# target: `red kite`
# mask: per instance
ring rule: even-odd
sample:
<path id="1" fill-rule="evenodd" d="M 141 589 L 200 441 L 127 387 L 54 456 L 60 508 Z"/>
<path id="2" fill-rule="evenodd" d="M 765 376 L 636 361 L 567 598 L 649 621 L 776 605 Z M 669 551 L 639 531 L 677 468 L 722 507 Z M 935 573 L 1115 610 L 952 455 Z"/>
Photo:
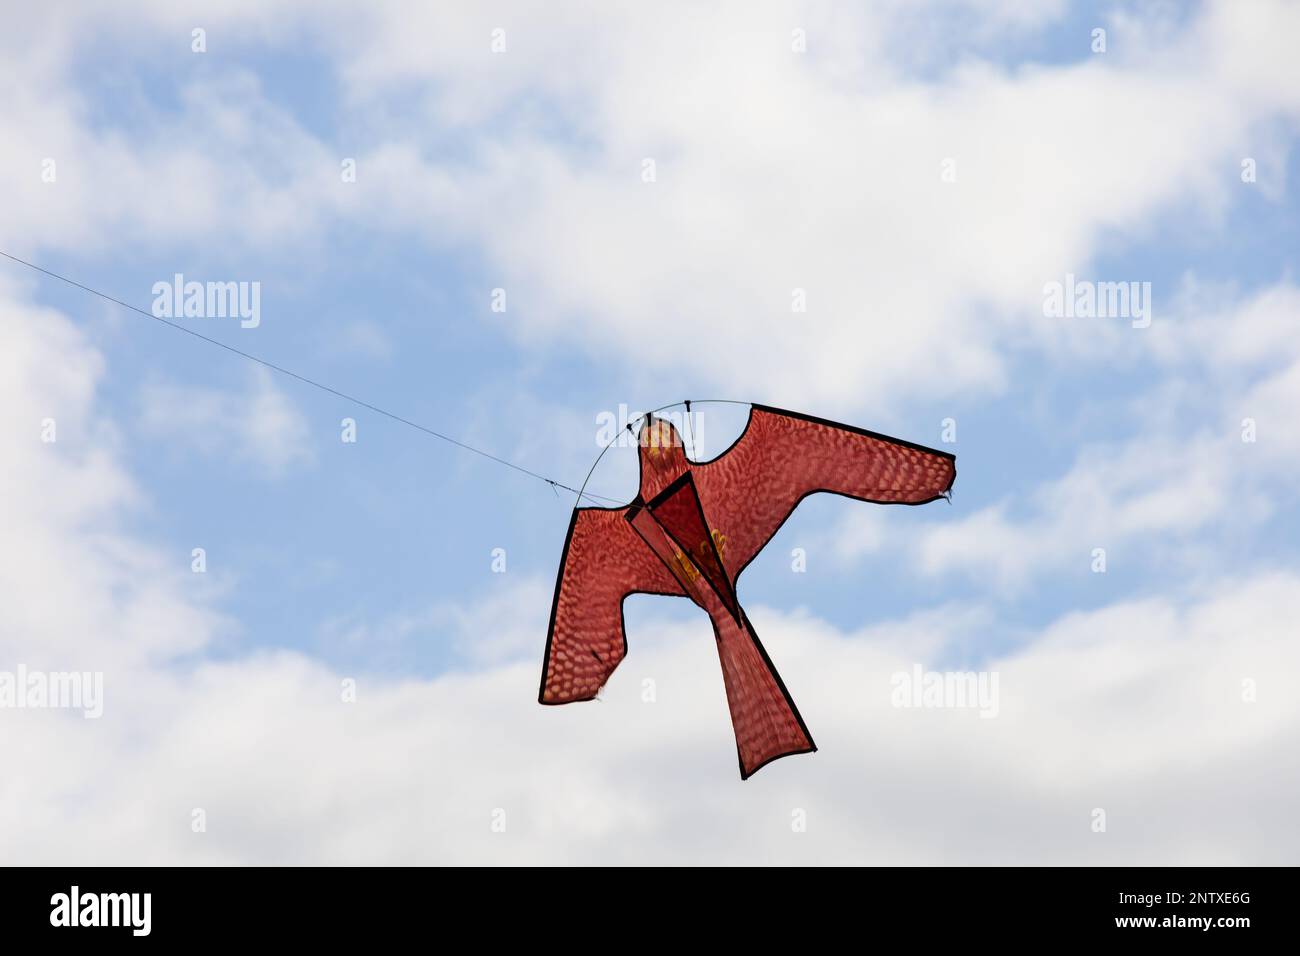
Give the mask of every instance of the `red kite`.
<path id="1" fill-rule="evenodd" d="M 744 431 L 731 447 L 708 463 L 687 459 L 678 432 L 668 421 L 647 415 L 639 433 L 640 491 L 629 505 L 611 508 L 585 507 L 574 510 L 560 564 L 547 640 L 539 699 L 545 705 L 594 699 L 627 652 L 622 603 L 632 593 L 687 596 L 709 614 L 715 634 L 736 741 L 742 780 L 778 757 L 817 750 L 807 728 L 736 596 L 736 578 L 776 533 L 802 499 L 820 490 L 880 504 L 923 504 L 946 496 L 955 479 L 954 455 L 849 426 L 754 404 Z"/>

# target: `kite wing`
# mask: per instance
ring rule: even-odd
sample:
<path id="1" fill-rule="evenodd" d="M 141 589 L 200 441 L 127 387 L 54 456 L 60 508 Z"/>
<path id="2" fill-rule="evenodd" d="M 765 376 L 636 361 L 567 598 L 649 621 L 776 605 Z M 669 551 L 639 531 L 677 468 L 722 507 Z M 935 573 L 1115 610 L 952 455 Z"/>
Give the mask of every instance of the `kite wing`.
<path id="1" fill-rule="evenodd" d="M 694 467 L 693 472 L 704 509 L 716 526 L 714 530 L 725 565 L 734 576 L 739 574 L 777 531 L 805 496 L 823 490 L 870 502 L 919 505 L 944 496 L 955 480 L 955 457 L 951 454 L 842 424 L 754 404 L 746 429 L 729 450 L 711 461 Z"/>
<path id="2" fill-rule="evenodd" d="M 625 518 L 627 508 L 581 508 L 574 511 L 560 564 L 547 639 L 539 701 L 546 705 L 593 699 L 627 652 L 622 607 L 625 597 L 634 593 L 686 596 L 684 591 L 667 567 L 641 539 Z"/>

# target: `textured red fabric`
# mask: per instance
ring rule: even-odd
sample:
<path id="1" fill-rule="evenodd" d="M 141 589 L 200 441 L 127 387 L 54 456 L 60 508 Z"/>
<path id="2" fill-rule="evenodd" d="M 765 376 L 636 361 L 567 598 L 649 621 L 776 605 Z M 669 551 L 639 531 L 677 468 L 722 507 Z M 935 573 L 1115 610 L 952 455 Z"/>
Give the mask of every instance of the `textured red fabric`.
<path id="1" fill-rule="evenodd" d="M 804 496 L 821 490 L 879 503 L 920 504 L 940 498 L 955 480 L 955 458 L 950 454 L 833 423 L 754 406 L 746 429 L 730 449 L 710 462 L 692 466 L 692 472 L 706 515 L 725 534 L 727 543 L 723 558 L 731 574 L 738 575 L 778 530 Z"/>
<path id="2" fill-rule="evenodd" d="M 688 561 L 711 586 L 728 611 L 738 619 L 740 610 L 731 579 L 722 565 L 717 548 L 718 543 L 707 524 L 698 495 L 691 480 L 690 472 L 686 471 L 679 479 L 663 491 L 646 509 L 678 548 L 673 559 L 689 573 Z"/>
<path id="3" fill-rule="evenodd" d="M 626 653 L 622 606 L 625 596 L 639 592 L 681 596 L 684 592 L 663 563 L 645 545 L 625 519 L 626 508 L 612 509 L 576 509 L 572 518 L 560 580 L 553 603 L 551 629 L 541 695 L 542 703 L 561 703 L 593 699 Z"/>
<path id="4" fill-rule="evenodd" d="M 632 592 L 687 596 L 707 612 L 713 624 L 743 778 L 777 757 L 817 749 L 793 702 L 736 598 L 736 579 L 808 493 L 827 491 L 878 503 L 921 504 L 945 495 L 956 477 L 953 455 L 844 425 L 755 405 L 745 430 L 732 447 L 709 463 L 689 462 L 678 434 L 669 422 L 654 418 L 640 429 L 641 494 L 625 509 L 575 509 L 557 583 L 539 698 L 544 704 L 592 699 L 626 652 L 621 601 Z"/>
<path id="5" fill-rule="evenodd" d="M 734 596 L 732 581 L 724 578 L 721 587 L 709 580 L 712 573 L 723 573 L 718 559 L 714 537 L 705 535 L 699 516 L 702 508 L 690 479 L 669 486 L 651 506 L 630 511 L 629 520 L 651 549 L 674 571 L 687 595 L 708 613 L 714 630 L 734 732 L 742 778 L 746 778 L 764 764 L 781 756 L 817 749 L 791 699 Z M 663 519 L 680 520 L 683 530 L 669 530 Z M 687 540 L 696 542 L 693 547 L 681 547 Z"/>
<path id="6" fill-rule="evenodd" d="M 779 757 L 813 751 L 817 749 L 790 697 L 746 616 L 742 613 L 741 623 L 730 615 L 712 614 L 742 777 L 747 778 L 763 765 Z"/>

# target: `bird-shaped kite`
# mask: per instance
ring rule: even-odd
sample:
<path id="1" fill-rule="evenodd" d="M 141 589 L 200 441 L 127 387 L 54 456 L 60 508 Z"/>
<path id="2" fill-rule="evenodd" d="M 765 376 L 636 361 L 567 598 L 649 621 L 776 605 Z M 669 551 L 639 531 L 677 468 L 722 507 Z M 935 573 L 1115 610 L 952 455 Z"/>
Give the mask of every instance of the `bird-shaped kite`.
<path id="1" fill-rule="evenodd" d="M 640 485 L 637 497 L 627 506 L 575 508 L 560 564 L 547 639 L 539 699 L 544 705 L 593 700 L 627 652 L 622 603 L 632 593 L 687 596 L 709 614 L 714 630 L 735 735 L 742 780 L 778 757 L 817 750 L 812 737 L 737 598 L 736 579 L 775 534 L 803 498 L 820 490 L 875 503 L 919 505 L 945 497 L 955 478 L 954 455 L 839 423 L 754 404 L 744 431 L 728 450 L 708 462 L 691 462 L 672 423 L 647 414 L 639 432 Z"/>

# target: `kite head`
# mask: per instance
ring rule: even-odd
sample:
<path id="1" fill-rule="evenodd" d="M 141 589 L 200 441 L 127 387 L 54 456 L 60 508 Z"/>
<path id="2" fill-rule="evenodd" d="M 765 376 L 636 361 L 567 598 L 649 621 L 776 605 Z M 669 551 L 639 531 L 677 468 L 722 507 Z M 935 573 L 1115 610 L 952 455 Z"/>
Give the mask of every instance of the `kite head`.
<path id="1" fill-rule="evenodd" d="M 640 428 L 638 439 L 643 474 L 659 474 L 668 473 L 673 477 L 688 467 L 681 435 L 669 421 L 649 416 Z"/>

